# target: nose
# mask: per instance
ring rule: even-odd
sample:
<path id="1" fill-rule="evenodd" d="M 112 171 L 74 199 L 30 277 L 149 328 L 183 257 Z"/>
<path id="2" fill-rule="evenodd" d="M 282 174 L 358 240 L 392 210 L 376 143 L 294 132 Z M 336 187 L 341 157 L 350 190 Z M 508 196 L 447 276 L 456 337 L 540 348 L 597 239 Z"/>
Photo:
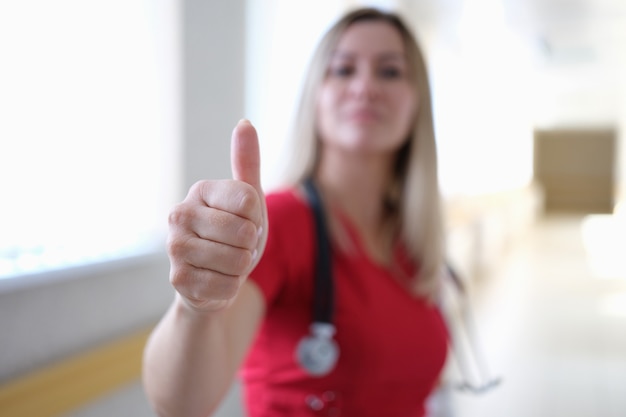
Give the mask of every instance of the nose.
<path id="1" fill-rule="evenodd" d="M 380 93 L 381 86 L 380 81 L 373 70 L 369 69 L 363 69 L 358 71 L 352 79 L 349 87 L 352 95 L 357 98 L 362 99 L 375 99 Z"/>

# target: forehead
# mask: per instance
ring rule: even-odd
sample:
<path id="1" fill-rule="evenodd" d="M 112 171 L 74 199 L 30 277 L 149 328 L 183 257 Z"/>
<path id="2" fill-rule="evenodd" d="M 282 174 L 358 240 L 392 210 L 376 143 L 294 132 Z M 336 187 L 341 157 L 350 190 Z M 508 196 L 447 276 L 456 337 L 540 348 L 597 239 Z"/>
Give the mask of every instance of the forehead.
<path id="1" fill-rule="evenodd" d="M 391 23 L 383 21 L 363 21 L 354 23 L 348 27 L 340 37 L 335 49 L 333 55 L 346 56 L 362 55 L 367 56 L 394 56 L 405 57 L 405 49 L 403 40 L 398 30 Z"/>

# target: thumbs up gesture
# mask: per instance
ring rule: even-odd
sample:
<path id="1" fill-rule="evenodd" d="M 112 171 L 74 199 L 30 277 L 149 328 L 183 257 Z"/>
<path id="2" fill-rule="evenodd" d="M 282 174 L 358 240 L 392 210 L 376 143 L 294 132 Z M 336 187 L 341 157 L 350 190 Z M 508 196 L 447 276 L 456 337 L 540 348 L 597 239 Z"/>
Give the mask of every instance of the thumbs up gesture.
<path id="1" fill-rule="evenodd" d="M 170 281 L 183 299 L 192 308 L 202 311 L 217 311 L 229 306 L 237 294 L 241 285 L 261 257 L 267 238 L 267 218 L 264 195 L 260 180 L 260 152 L 256 130 L 247 120 L 241 120 L 233 131 L 231 145 L 232 180 L 202 180 L 193 185 L 185 199 L 172 210 L 169 217 L 168 252 L 171 264 Z"/>

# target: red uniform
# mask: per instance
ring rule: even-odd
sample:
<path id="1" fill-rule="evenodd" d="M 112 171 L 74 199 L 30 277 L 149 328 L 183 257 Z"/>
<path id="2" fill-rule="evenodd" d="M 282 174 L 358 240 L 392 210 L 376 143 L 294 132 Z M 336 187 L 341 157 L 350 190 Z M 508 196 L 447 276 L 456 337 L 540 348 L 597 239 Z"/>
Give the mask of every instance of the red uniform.
<path id="1" fill-rule="evenodd" d="M 404 274 L 382 267 L 371 260 L 361 246 L 355 229 L 344 218 L 344 223 L 357 250 L 347 253 L 333 246 L 333 264 L 335 295 L 334 323 L 337 329 L 335 339 L 341 351 L 336 367 L 327 375 L 318 378 L 308 375 L 295 360 L 296 345 L 308 333 L 312 320 L 315 249 L 315 230 L 313 214 L 306 201 L 290 191 L 278 191 L 267 196 L 269 235 L 266 250 L 259 264 L 250 277 L 261 289 L 267 305 L 266 315 L 242 370 L 246 407 L 250 417 L 348 416 L 353 417 L 422 417 L 425 412 L 425 401 L 436 383 L 445 361 L 447 349 L 447 333 L 445 324 L 437 307 L 423 299 L 410 295 L 399 276 L 409 277 L 414 269 L 399 248 L 394 255 Z"/>

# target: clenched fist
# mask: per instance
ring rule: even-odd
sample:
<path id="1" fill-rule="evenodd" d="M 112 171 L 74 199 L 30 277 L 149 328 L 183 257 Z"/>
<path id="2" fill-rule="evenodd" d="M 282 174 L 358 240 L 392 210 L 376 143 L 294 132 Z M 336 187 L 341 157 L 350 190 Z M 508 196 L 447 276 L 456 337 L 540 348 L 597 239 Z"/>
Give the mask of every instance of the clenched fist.
<path id="1" fill-rule="evenodd" d="M 241 120 L 232 133 L 231 152 L 232 180 L 203 180 L 193 185 L 185 199 L 172 210 L 169 217 L 168 251 L 171 264 L 170 281 L 182 298 L 192 308 L 203 311 L 217 311 L 231 305 L 243 281 L 259 260 L 267 239 L 267 218 L 264 195 L 260 181 L 260 153 L 256 129 L 246 120 Z"/>

